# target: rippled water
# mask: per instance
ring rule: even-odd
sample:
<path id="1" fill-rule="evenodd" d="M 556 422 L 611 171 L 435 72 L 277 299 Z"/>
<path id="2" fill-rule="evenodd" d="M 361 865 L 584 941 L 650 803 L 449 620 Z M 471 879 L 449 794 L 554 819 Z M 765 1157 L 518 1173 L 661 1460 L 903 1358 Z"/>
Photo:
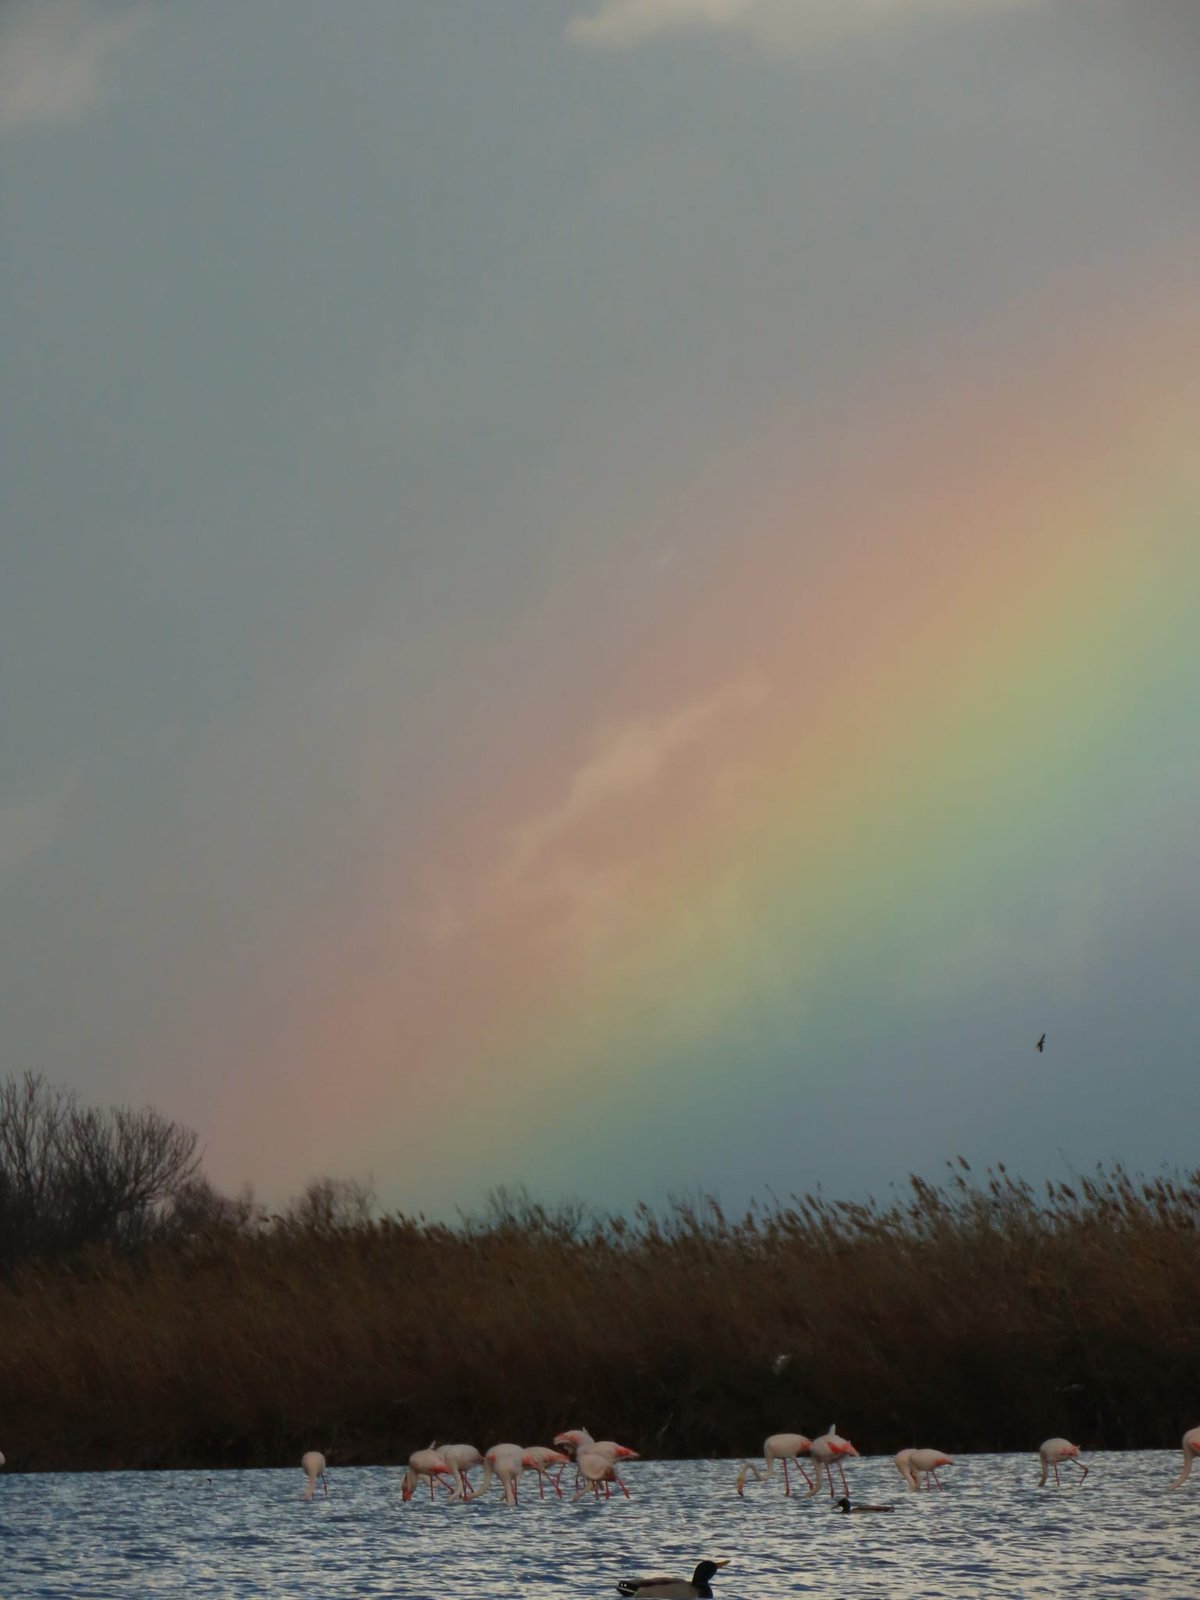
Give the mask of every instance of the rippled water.
<path id="1" fill-rule="evenodd" d="M 0 1597 L 4 1600 L 117 1600 L 186 1595 L 192 1600 L 320 1600 L 359 1596 L 470 1600 L 474 1597 L 612 1596 L 616 1579 L 652 1570 L 686 1574 L 702 1555 L 731 1558 L 714 1591 L 725 1600 L 763 1600 L 809 1593 L 855 1600 L 1034 1600 L 1072 1596 L 1151 1596 L 1182 1600 L 1199 1595 L 1200 1480 L 1168 1492 L 1179 1465 L 1178 1452 L 1093 1455 L 1087 1483 L 1037 1491 L 1036 1456 L 964 1456 L 942 1474 L 946 1493 L 907 1493 L 889 1458 L 862 1459 L 847 1468 L 854 1499 L 894 1502 L 894 1516 L 843 1517 L 822 1500 L 784 1499 L 781 1483 L 750 1484 L 744 1501 L 734 1491 L 735 1465 L 728 1462 L 631 1462 L 623 1471 L 634 1498 L 595 1502 L 538 1501 L 536 1480 L 525 1479 L 520 1507 L 508 1508 L 497 1498 L 465 1504 L 400 1501 L 400 1470 L 393 1467 L 331 1470 L 329 1500 L 303 1501 L 301 1470 L 33 1475 L 0 1477 Z"/>

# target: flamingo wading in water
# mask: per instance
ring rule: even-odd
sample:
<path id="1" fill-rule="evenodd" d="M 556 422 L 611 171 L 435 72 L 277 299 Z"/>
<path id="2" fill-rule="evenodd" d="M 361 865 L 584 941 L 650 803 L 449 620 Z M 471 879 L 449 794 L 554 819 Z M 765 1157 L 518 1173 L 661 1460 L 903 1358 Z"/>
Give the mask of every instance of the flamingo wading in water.
<path id="1" fill-rule="evenodd" d="M 590 1487 L 598 1498 L 601 1482 L 605 1487 L 605 1499 L 610 1497 L 610 1484 L 616 1483 L 627 1498 L 631 1498 L 629 1490 L 616 1471 L 615 1458 L 602 1448 L 584 1445 L 578 1452 L 575 1459 L 578 1472 L 584 1480 L 574 1495 L 575 1502 L 584 1497 Z"/>
<path id="2" fill-rule="evenodd" d="M 572 1459 L 562 1451 L 543 1446 L 534 1446 L 525 1451 L 524 1461 L 526 1469 L 536 1472 L 539 1482 L 539 1497 L 544 1499 L 544 1484 L 548 1479 L 560 1499 L 562 1495 L 560 1484 L 562 1470 Z M 551 1477 L 549 1469 L 558 1466 L 557 1476 Z"/>
<path id="3" fill-rule="evenodd" d="M 1061 1480 L 1058 1469 L 1059 1465 L 1071 1460 L 1079 1471 L 1081 1484 L 1086 1478 L 1089 1468 L 1078 1459 L 1080 1451 L 1078 1446 L 1061 1437 L 1054 1437 L 1043 1442 L 1038 1451 L 1041 1463 L 1041 1474 L 1038 1487 L 1046 1485 L 1049 1470 L 1053 1468 L 1056 1484 L 1061 1485 Z"/>
<path id="4" fill-rule="evenodd" d="M 505 1503 L 515 1506 L 518 1502 L 517 1484 L 526 1464 L 525 1452 L 521 1446 L 511 1443 L 502 1443 L 492 1447 L 484 1456 L 484 1473 L 478 1492 L 481 1496 L 487 1489 L 494 1475 L 501 1482 Z"/>
<path id="5" fill-rule="evenodd" d="M 438 1452 L 449 1467 L 454 1481 L 451 1497 L 465 1500 L 473 1495 L 474 1491 L 467 1474 L 470 1468 L 483 1465 L 483 1455 L 474 1445 L 458 1443 L 438 1447 Z"/>
<path id="6" fill-rule="evenodd" d="M 1182 1438 L 1183 1464 L 1180 1474 L 1170 1487 L 1174 1489 L 1179 1488 L 1189 1475 L 1193 1461 L 1200 1452 L 1200 1426 L 1187 1431 Z M 0 1457 L 0 1465 L 4 1459 Z"/>
<path id="7" fill-rule="evenodd" d="M 410 1455 L 403 1482 L 402 1497 L 405 1502 L 410 1501 L 420 1478 L 425 1477 L 428 1482 L 431 1501 L 435 1496 L 435 1479 L 442 1477 L 454 1479 L 454 1474 L 450 1466 L 432 1445 L 429 1449 L 415 1451 Z"/>
<path id="8" fill-rule="evenodd" d="M 953 1458 L 937 1450 L 918 1448 L 906 1448 L 895 1456 L 895 1466 L 912 1491 L 921 1489 L 920 1477 L 925 1476 L 925 1488 L 929 1490 L 931 1477 L 939 1490 L 943 1488 L 937 1476 L 937 1468 L 953 1464 Z"/>
<path id="9" fill-rule="evenodd" d="M 747 1476 L 752 1474 L 758 1482 L 770 1480 L 776 1461 L 782 1464 L 786 1495 L 791 1496 L 790 1481 L 788 1475 L 788 1462 L 792 1462 L 808 1484 L 811 1493 L 814 1483 L 798 1460 L 799 1455 L 810 1453 L 811 1442 L 805 1435 L 794 1433 L 771 1434 L 764 1442 L 763 1449 L 766 1470 L 761 1474 L 754 1462 L 743 1462 L 737 1478 L 737 1493 L 744 1498 L 744 1488 Z"/>
<path id="10" fill-rule="evenodd" d="M 810 1497 L 818 1492 L 824 1474 L 828 1482 L 831 1499 L 834 1493 L 834 1484 L 831 1470 L 835 1464 L 841 1477 L 844 1494 L 848 1495 L 848 1489 L 842 1464 L 843 1457 L 858 1457 L 859 1453 L 852 1443 L 836 1433 L 836 1425 L 831 1425 L 827 1433 L 811 1441 L 809 1454 L 816 1463 L 815 1481 L 809 1492 Z"/>
<path id="11" fill-rule="evenodd" d="M 300 1464 L 307 1477 L 307 1484 L 302 1498 L 309 1502 L 313 1499 L 316 1483 L 319 1477 L 323 1487 L 325 1498 L 329 1499 L 326 1472 L 326 1458 L 320 1451 L 308 1451 L 302 1455 Z M 0 1455 L 0 1465 L 4 1462 Z"/>

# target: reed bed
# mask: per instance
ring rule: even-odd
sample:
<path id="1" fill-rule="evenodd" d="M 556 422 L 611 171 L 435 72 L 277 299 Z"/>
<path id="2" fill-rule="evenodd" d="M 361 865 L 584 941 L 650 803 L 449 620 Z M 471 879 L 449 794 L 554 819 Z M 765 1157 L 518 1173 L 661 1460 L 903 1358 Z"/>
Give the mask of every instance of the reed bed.
<path id="1" fill-rule="evenodd" d="M 727 1217 L 713 1199 L 620 1217 L 546 1208 L 520 1195 L 495 1197 L 486 1214 L 448 1226 L 410 1217 L 261 1219 L 124 1254 L 98 1247 L 67 1262 L 28 1264 L 0 1291 L 0 1440 L 11 1464 L 29 1470 L 292 1464 L 304 1448 L 321 1447 L 335 1464 L 399 1461 L 434 1439 L 547 1441 L 561 1427 L 585 1426 L 656 1456 L 747 1455 L 773 1430 L 821 1431 L 832 1422 L 866 1454 L 931 1443 L 949 1451 L 1026 1449 L 1059 1432 L 1092 1449 L 1173 1445 L 1200 1413 L 1200 1174 L 1138 1178 L 1119 1167 L 1037 1190 L 999 1168 L 978 1181 L 960 1161 L 938 1185 L 916 1178 L 898 1199 L 857 1203 L 806 1195 Z"/>

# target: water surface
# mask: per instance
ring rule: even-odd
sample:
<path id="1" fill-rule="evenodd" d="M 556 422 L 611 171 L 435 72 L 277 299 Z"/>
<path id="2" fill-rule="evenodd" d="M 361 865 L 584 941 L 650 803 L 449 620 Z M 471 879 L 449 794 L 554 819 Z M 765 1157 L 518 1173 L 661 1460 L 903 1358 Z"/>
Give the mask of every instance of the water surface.
<path id="1" fill-rule="evenodd" d="M 401 1503 L 399 1468 L 331 1469 L 329 1501 L 303 1502 L 301 1470 L 19 1475 L 0 1476 L 0 1598 L 10 1600 L 122 1600 L 185 1595 L 191 1600 L 346 1600 L 356 1596 L 432 1600 L 612 1596 L 617 1579 L 651 1570 L 688 1575 L 700 1556 L 731 1558 L 714 1589 L 721 1600 L 762 1600 L 809 1594 L 860 1600 L 1062 1600 L 1071 1596 L 1149 1596 L 1180 1600 L 1200 1594 L 1200 1478 L 1169 1492 L 1181 1460 L 1177 1451 L 1090 1455 L 1091 1475 L 1081 1487 L 1068 1466 L 1061 1489 L 1038 1490 L 1036 1456 L 967 1456 L 942 1473 L 945 1493 L 908 1493 L 888 1458 L 866 1458 L 847 1467 L 853 1497 L 896 1505 L 891 1516 L 843 1517 L 822 1500 L 784 1499 L 781 1482 L 749 1485 L 743 1501 L 734 1492 L 735 1462 L 632 1462 L 622 1469 L 634 1498 L 579 1504 L 538 1499 L 536 1481 L 526 1479 L 515 1510 L 496 1498 L 463 1505 L 419 1498 Z"/>

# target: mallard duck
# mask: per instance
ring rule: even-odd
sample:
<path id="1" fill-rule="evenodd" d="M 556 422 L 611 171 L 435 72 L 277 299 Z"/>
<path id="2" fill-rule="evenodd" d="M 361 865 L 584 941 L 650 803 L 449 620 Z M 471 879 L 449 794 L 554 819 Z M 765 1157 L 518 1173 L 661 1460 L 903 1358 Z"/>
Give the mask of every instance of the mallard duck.
<path id="1" fill-rule="evenodd" d="M 640 1600 L 712 1600 L 711 1580 L 718 1569 L 728 1564 L 726 1560 L 702 1560 L 696 1567 L 690 1580 L 671 1577 L 647 1577 L 621 1581 L 615 1586 L 620 1594 Z"/>

